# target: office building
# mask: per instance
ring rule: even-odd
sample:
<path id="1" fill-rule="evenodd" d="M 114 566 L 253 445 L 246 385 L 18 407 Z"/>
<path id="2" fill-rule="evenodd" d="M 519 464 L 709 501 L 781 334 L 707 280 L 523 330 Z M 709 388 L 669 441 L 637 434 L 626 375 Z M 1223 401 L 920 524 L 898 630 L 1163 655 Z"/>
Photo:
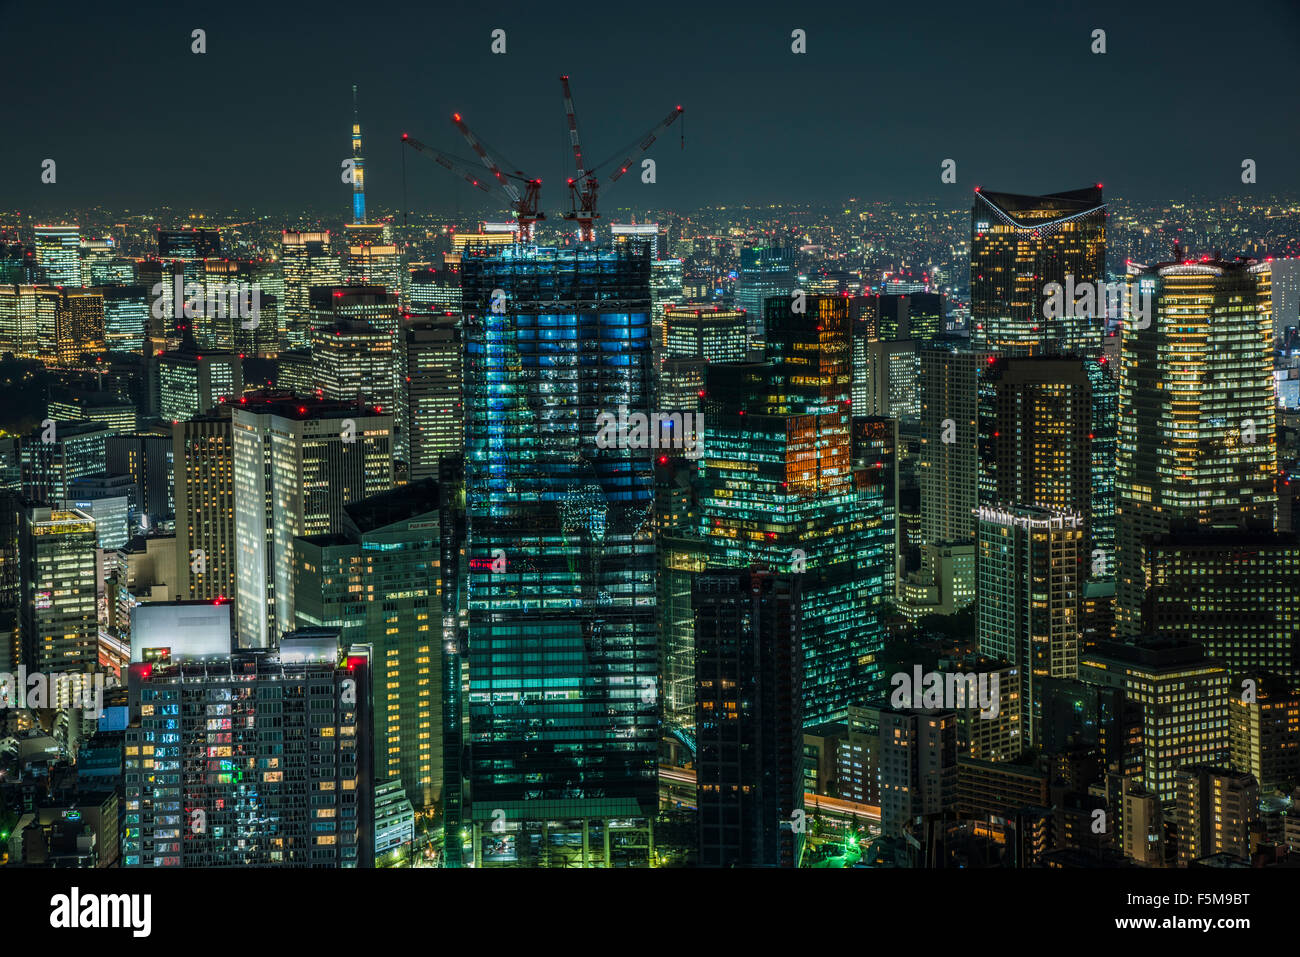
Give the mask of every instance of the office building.
<path id="1" fill-rule="evenodd" d="M 1147 583 L 1141 623 L 1146 631 L 1197 641 L 1235 676 L 1254 677 L 1269 673 L 1300 681 L 1300 540 L 1295 533 L 1276 533 L 1266 530 L 1190 530 L 1153 536 L 1145 541 L 1143 552 Z"/>
<path id="2" fill-rule="evenodd" d="M 438 475 L 440 461 L 449 456 L 460 456 L 464 446 L 465 411 L 462 384 L 463 353 L 464 343 L 458 322 L 452 317 L 405 322 L 401 330 L 405 340 L 402 356 L 405 364 L 400 383 L 404 392 L 405 426 L 408 449 L 408 477 L 411 482 Z"/>
<path id="3" fill-rule="evenodd" d="M 710 565 L 746 568 L 754 564 L 803 574 L 801 610 L 805 660 L 804 718 L 810 725 L 843 719 L 848 705 L 862 702 L 883 687 L 872 656 L 882 641 L 880 614 L 890 562 L 892 530 L 886 526 L 882 487 L 866 482 L 856 483 L 852 463 L 851 379 L 848 305 L 843 296 L 808 297 L 806 313 L 792 313 L 789 302 L 778 300 L 768 304 L 766 362 L 709 365 L 704 399 L 705 441 L 699 468 L 700 531 Z"/>
<path id="4" fill-rule="evenodd" d="M 977 189 L 971 213 L 970 279 L 971 305 L 971 340 L 974 348 L 1007 355 L 1039 355 L 1048 353 L 1089 355 L 1101 347 L 1103 309 L 1096 303 L 1105 276 L 1106 207 L 1099 186 L 1041 196 L 1030 196 Z M 1071 291 L 1086 285 L 1094 290 L 1091 308 L 1083 299 L 1063 302 L 1062 315 L 1052 315 L 1048 286 L 1054 282 Z"/>
<path id="5" fill-rule="evenodd" d="M 696 710 L 695 736 L 700 865 L 706 867 L 796 867 L 801 856 L 804 791 L 804 746 L 801 684 L 800 597 L 798 576 L 757 569 L 726 572 L 712 569 L 696 577 L 692 598 L 695 617 Z"/>
<path id="6" fill-rule="evenodd" d="M 1116 634 L 1127 637 L 1143 630 L 1141 617 L 1149 573 L 1143 564 L 1144 543 L 1152 536 L 1184 528 L 1273 528 L 1277 458 L 1271 350 L 1272 336 L 1267 264 L 1205 260 L 1130 267 L 1130 288 L 1137 296 L 1150 297 L 1148 322 L 1142 328 L 1132 322 L 1125 324 L 1121 357 L 1117 451 L 1117 547 Z"/>
<path id="7" fill-rule="evenodd" d="M 123 474 L 131 476 L 135 484 L 135 500 L 139 521 L 142 527 L 154 527 L 174 517 L 174 455 L 171 435 L 164 431 L 154 433 L 140 433 L 129 435 L 111 435 L 105 440 L 106 470 L 113 474 Z"/>
<path id="8" fill-rule="evenodd" d="M 738 362 L 747 358 L 748 340 L 745 311 L 692 304 L 677 305 L 670 303 L 664 307 L 663 316 L 664 337 L 663 354 L 665 358 L 697 358 L 712 362 Z"/>
<path id="9" fill-rule="evenodd" d="M 469 715 L 474 856 L 481 865 L 544 863 L 534 853 L 583 866 L 648 863 L 650 820 L 657 803 L 658 700 L 651 457 L 637 448 L 599 448 L 595 442 L 599 414 L 622 406 L 647 414 L 651 409 L 649 258 L 633 250 L 586 247 L 555 249 L 513 246 L 468 251 L 462 264 L 465 314 L 466 494 L 469 542 Z M 504 312 L 491 309 L 495 289 L 505 292 Z"/>
<path id="10" fill-rule="evenodd" d="M 895 837 L 910 834 L 915 838 L 921 837 L 920 819 L 928 815 L 939 815 L 955 809 L 957 800 L 958 760 L 956 717 L 952 712 L 929 709 L 901 710 L 881 707 L 880 712 L 878 761 L 879 766 L 881 830 L 886 837 Z"/>
<path id="11" fill-rule="evenodd" d="M 1228 767 L 1235 771 L 1253 775 L 1263 793 L 1279 790 L 1288 794 L 1300 785 L 1300 693 L 1290 689 L 1285 682 L 1270 675 L 1255 680 L 1249 694 L 1244 683 L 1240 685 L 1241 693 L 1228 694 L 1229 746 Z"/>
<path id="12" fill-rule="evenodd" d="M 285 344 L 290 349 L 307 347 L 310 343 L 311 309 L 311 290 L 315 287 L 338 286 L 342 278 L 339 262 L 329 249 L 329 231 L 309 232 L 284 230 L 282 237 L 281 259 L 283 294 L 280 304 L 280 324 Z"/>
<path id="13" fill-rule="evenodd" d="M 34 505 L 22 508 L 19 536 L 19 560 L 21 571 L 21 599 L 20 612 L 21 662 L 29 671 L 50 674 L 69 672 L 85 673 L 98 669 L 98 652 L 96 552 L 98 545 L 94 519 L 80 510 Z"/>
<path id="14" fill-rule="evenodd" d="M 1250 860 L 1253 849 L 1250 832 L 1259 815 L 1258 808 L 1259 791 L 1257 782 L 1251 775 L 1234 773 L 1225 768 L 1202 764 L 1180 767 L 1175 776 L 1177 794 L 1176 807 L 1178 865 L 1184 867 L 1202 858 L 1223 854 L 1246 860 Z"/>
<path id="15" fill-rule="evenodd" d="M 130 720 L 125 736 L 122 862 L 124 867 L 372 867 L 374 859 L 374 801 L 371 768 L 369 661 L 355 650 L 340 660 L 336 634 L 286 636 L 277 649 L 235 652 L 223 661 L 132 665 L 129 678 Z"/>
<path id="16" fill-rule="evenodd" d="M 173 580 L 182 599 L 190 600 L 232 600 L 237 593 L 235 567 L 236 554 L 232 406 L 228 402 L 204 414 L 173 424 L 172 435 L 175 470 L 175 525 L 177 566 Z"/>
<path id="17" fill-rule="evenodd" d="M 81 477 L 115 470 L 107 461 L 107 442 L 114 432 L 104 423 L 83 421 L 63 422 L 47 420 L 31 433 L 22 437 L 19 447 L 22 493 L 28 500 L 48 504 L 61 502 L 69 498 L 72 481 Z"/>
<path id="18" fill-rule="evenodd" d="M 201 349 L 191 344 L 181 350 L 163 353 L 157 357 L 159 384 L 159 416 L 168 422 L 177 423 L 208 412 L 224 401 L 237 399 L 244 391 L 241 357 L 233 353 Z"/>
<path id="19" fill-rule="evenodd" d="M 80 228 L 75 225 L 37 225 L 35 229 L 35 241 L 36 263 L 44 272 L 46 285 L 79 288 L 83 285 L 79 252 L 80 242 Z"/>
<path id="20" fill-rule="evenodd" d="M 339 530 L 345 505 L 393 487 L 392 416 L 362 404 L 292 396 L 275 392 L 257 392 L 243 397 L 232 413 L 237 631 L 241 648 L 266 648 L 274 645 L 280 634 L 294 628 L 293 581 L 294 539 Z"/>
<path id="21" fill-rule="evenodd" d="M 1141 709 L 1140 755 L 1140 783 L 1167 803 L 1176 799 L 1176 770 L 1188 764 L 1204 763 L 1221 764 L 1228 759 L 1228 728 L 1227 695 L 1234 693 L 1225 667 L 1206 657 L 1201 646 L 1190 642 L 1144 637 L 1135 644 L 1104 642 L 1079 654 L 1079 679 L 1086 684 L 1118 690 Z"/>
<path id="22" fill-rule="evenodd" d="M 746 247 L 741 250 L 739 275 L 736 281 L 734 299 L 736 308 L 745 311 L 748 321 L 748 331 L 751 348 L 761 349 L 765 336 L 763 321 L 766 317 L 765 304 L 769 298 L 780 298 L 789 301 L 797 283 L 794 250 L 788 247 L 772 246 Z"/>
<path id="23" fill-rule="evenodd" d="M 397 781 L 419 808 L 441 801 L 443 758 L 443 589 L 441 532 L 443 503 L 436 479 L 424 479 L 345 506 L 338 532 L 297 538 L 294 543 L 294 610 L 298 628 L 337 628 L 343 645 L 366 644 L 373 648 L 372 671 L 376 782 Z"/>
<path id="24" fill-rule="evenodd" d="M 1025 506 L 998 508 L 982 505 L 978 511 L 977 567 L 978 643 L 982 654 L 1013 663 L 1021 670 L 1021 728 L 1025 746 L 1037 746 L 1042 737 L 1044 691 L 1041 683 L 1048 678 L 1075 678 L 1078 672 L 1083 565 L 1083 525 L 1078 515 Z"/>

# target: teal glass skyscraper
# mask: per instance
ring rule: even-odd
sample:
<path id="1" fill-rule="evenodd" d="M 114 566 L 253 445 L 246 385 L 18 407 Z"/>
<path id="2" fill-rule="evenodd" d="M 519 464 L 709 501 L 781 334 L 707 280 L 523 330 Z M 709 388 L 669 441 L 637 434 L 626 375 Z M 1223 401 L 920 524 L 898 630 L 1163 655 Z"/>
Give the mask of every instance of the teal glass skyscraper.
<path id="1" fill-rule="evenodd" d="M 644 251 L 583 246 L 559 250 L 516 245 L 465 257 L 462 274 L 466 352 L 466 504 L 468 533 L 469 769 L 475 865 L 598 866 L 646 864 L 650 854 L 649 818 L 657 802 L 657 702 L 652 453 L 647 449 L 597 446 L 597 421 L 602 412 L 648 412 L 651 392 L 649 259 Z"/>
<path id="2" fill-rule="evenodd" d="M 882 644 L 880 618 L 892 547 L 892 529 L 885 520 L 883 486 L 853 466 L 851 397 L 852 373 L 849 299 L 820 295 L 806 298 L 806 312 L 794 313 L 790 299 L 770 299 L 766 305 L 766 362 L 710 365 L 703 404 L 706 432 L 699 484 L 703 553 L 710 565 L 743 568 L 755 564 L 802 576 L 803 720 L 808 725 L 844 719 L 849 705 L 862 703 L 883 690 L 876 658 Z"/>

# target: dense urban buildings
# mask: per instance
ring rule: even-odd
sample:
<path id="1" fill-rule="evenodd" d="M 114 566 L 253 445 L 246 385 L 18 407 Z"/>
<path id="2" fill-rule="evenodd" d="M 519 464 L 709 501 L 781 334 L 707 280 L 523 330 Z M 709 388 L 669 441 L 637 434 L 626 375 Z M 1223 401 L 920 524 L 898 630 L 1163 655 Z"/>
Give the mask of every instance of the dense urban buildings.
<path id="1" fill-rule="evenodd" d="M 278 10 L 260 11 L 258 35 L 276 39 L 270 63 L 346 62 L 310 83 L 290 122 L 252 101 L 231 61 L 227 13 L 214 7 L 187 55 L 192 68 L 212 65 L 222 106 L 253 132 L 236 139 L 175 130 L 176 111 L 76 152 L 66 145 L 118 116 L 87 91 L 83 56 L 55 30 L 6 50 L 14 87 L 59 103 L 18 112 L 12 205 L 0 210 L 0 868 L 1138 868 L 1272 870 L 1300 865 L 1300 211 L 1286 157 L 1289 86 L 1260 54 L 1233 75 L 1269 77 L 1270 110 L 1237 158 L 1191 147 L 1129 70 L 1108 70 L 1102 29 L 1084 104 L 1029 59 L 1014 90 L 998 71 L 975 71 L 957 87 L 991 114 L 1043 111 L 1037 97 L 1064 117 L 1109 104 L 1108 129 L 1142 129 L 1144 149 L 1022 150 L 1004 123 L 978 123 L 960 136 L 899 135 L 899 117 L 917 111 L 885 106 L 865 126 L 843 107 L 836 44 L 861 44 L 854 25 L 790 25 L 792 73 L 764 53 L 770 80 L 731 111 L 695 113 L 693 91 L 736 72 L 660 40 L 661 20 L 641 17 L 636 32 L 708 133 L 687 147 L 682 105 L 653 127 L 621 85 L 577 83 L 610 125 L 581 126 L 567 74 L 551 94 L 565 177 L 557 182 L 533 126 L 529 73 L 567 45 L 506 21 L 474 42 L 456 16 L 439 23 L 435 86 L 467 111 L 416 143 L 393 122 L 426 125 L 419 84 L 377 83 L 363 17 L 342 60 L 326 36 L 289 42 Z M 919 46 L 891 42 L 884 21 L 870 61 L 891 76 L 917 49 L 936 51 L 935 83 L 951 86 L 942 34 L 959 18 L 932 16 Z M 1170 35 L 1142 68 L 1177 75 L 1195 10 L 1160 22 Z M 1003 63 L 1020 23 L 995 23 L 980 48 Z M 97 49 L 122 46 L 121 18 L 97 18 Z M 1234 115 L 1214 84 L 1196 92 L 1205 116 Z M 733 40 L 735 59 L 766 29 L 761 8 Z M 1069 60 L 1048 20 L 1031 47 Z M 396 22 L 399 36 L 419 37 L 422 13 Z M 603 27 L 582 70 L 600 73 Z M 27 4 L 5 22 L 49 16 Z"/>

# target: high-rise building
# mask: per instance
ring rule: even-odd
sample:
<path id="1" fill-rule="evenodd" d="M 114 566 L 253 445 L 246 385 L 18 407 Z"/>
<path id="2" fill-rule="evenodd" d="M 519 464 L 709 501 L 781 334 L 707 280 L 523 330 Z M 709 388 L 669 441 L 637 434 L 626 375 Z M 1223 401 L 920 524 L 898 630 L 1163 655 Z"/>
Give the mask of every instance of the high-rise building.
<path id="1" fill-rule="evenodd" d="M 364 321 L 344 319 L 315 325 L 312 331 L 312 368 L 318 394 L 328 399 L 366 401 L 382 411 L 393 413 L 396 405 L 393 373 L 394 343 L 391 330 L 378 328 Z"/>
<path id="2" fill-rule="evenodd" d="M 1294 533 L 1276 533 L 1266 530 L 1187 530 L 1152 537 L 1145 543 L 1143 565 L 1147 575 L 1147 588 L 1142 611 L 1142 627 L 1145 632 L 1180 637 L 1202 643 L 1208 655 L 1224 663 L 1235 677 L 1255 677 L 1268 672 L 1300 682 L 1300 538 Z"/>
<path id="3" fill-rule="evenodd" d="M 365 401 L 394 416 L 394 450 L 399 459 L 407 461 L 402 349 L 405 344 L 397 295 L 377 284 L 313 288 L 310 295 L 312 367 L 315 391 L 327 398 Z"/>
<path id="4" fill-rule="evenodd" d="M 1002 358 L 987 367 L 980 376 L 979 499 L 982 506 L 1026 505 L 1079 515 L 1086 536 L 1083 551 L 1092 556 L 1094 478 L 1092 440 L 1092 385 L 1083 358 L 1054 357 Z"/>
<path id="5" fill-rule="evenodd" d="M 1277 454 L 1272 370 L 1268 264 L 1203 260 L 1130 267 L 1131 294 L 1150 299 L 1146 325 L 1124 324 L 1120 377 L 1117 449 L 1117 531 L 1116 632 L 1122 636 L 1138 634 L 1148 572 L 1143 565 L 1143 543 L 1152 536 L 1185 527 L 1272 529 L 1276 502 Z"/>
<path id="6" fill-rule="evenodd" d="M 1300 692 L 1289 689 L 1287 682 L 1268 676 L 1256 681 L 1248 696 L 1243 682 L 1242 693 L 1228 695 L 1229 743 L 1229 767 L 1236 771 L 1253 775 L 1264 793 L 1279 789 L 1289 794 L 1300 781 Z"/>
<path id="7" fill-rule="evenodd" d="M 1079 678 L 1084 683 L 1121 691 L 1128 700 L 1141 708 L 1140 751 L 1141 784 L 1167 803 L 1176 799 L 1176 771 L 1186 764 L 1226 762 L 1228 755 L 1227 696 L 1232 693 L 1226 668 L 1206 656 L 1200 645 L 1180 640 L 1144 638 L 1133 644 L 1099 642 L 1096 647 L 1079 653 Z"/>
<path id="8" fill-rule="evenodd" d="M 970 281 L 971 299 L 971 338 L 974 348 L 1007 355 L 1037 355 L 1046 352 L 1090 354 L 1100 347 L 1102 310 L 1095 304 L 1105 276 L 1105 231 L 1106 209 L 1100 185 L 1041 197 L 977 190 L 971 213 Z M 1094 301 L 1091 312 L 1082 299 L 1077 309 L 1072 299 L 1059 317 L 1050 316 L 1048 285 L 1056 282 L 1071 294 L 1081 285 L 1092 284 Z"/>
<path id="9" fill-rule="evenodd" d="M 136 491 L 135 498 L 142 526 L 153 527 L 172 518 L 175 514 L 174 497 L 174 466 L 172 438 L 168 431 L 127 435 L 111 435 L 105 440 L 106 470 L 113 474 L 128 474 L 134 479 Z"/>
<path id="10" fill-rule="evenodd" d="M 311 308 L 311 290 L 315 287 L 338 286 L 342 279 L 339 261 L 329 250 L 329 231 L 311 232 L 284 230 L 282 237 L 281 264 L 282 268 L 283 296 L 280 302 L 280 325 L 286 345 L 289 349 L 306 347 L 310 344 Z"/>
<path id="11" fill-rule="evenodd" d="M 622 407 L 645 414 L 651 409 L 649 256 L 642 250 L 587 247 L 552 249 L 515 245 L 467 253 L 462 264 L 465 315 L 466 493 L 469 541 L 470 769 L 475 860 L 482 864 L 537 863 L 533 851 L 585 865 L 647 862 L 649 819 L 655 809 L 658 732 L 652 469 L 649 450 L 596 445 L 598 415 Z"/>
<path id="12" fill-rule="evenodd" d="M 159 414 L 162 419 L 174 423 L 204 414 L 224 401 L 236 400 L 243 392 L 244 385 L 241 358 L 234 353 L 200 349 L 191 344 L 180 350 L 162 353 L 157 358 L 157 372 L 159 379 Z"/>
<path id="13" fill-rule="evenodd" d="M 870 298 L 876 299 L 874 313 L 876 322 L 875 335 L 880 340 L 913 340 L 924 343 L 943 335 L 944 309 L 943 296 L 938 293 L 919 291 L 905 294 L 884 294 Z"/>
<path id="14" fill-rule="evenodd" d="M 35 231 L 36 264 L 45 271 L 45 281 L 46 285 L 79 288 L 83 285 L 79 253 L 80 241 L 80 228 L 75 225 L 36 225 Z"/>
<path id="15" fill-rule="evenodd" d="M 768 362 L 709 365 L 707 372 L 704 451 L 699 470 L 700 531 L 710 565 L 745 568 L 755 564 L 803 574 L 801 607 L 804 650 L 804 720 L 811 725 L 842 719 L 849 705 L 866 701 L 881 679 L 872 659 L 882 640 L 880 615 L 891 557 L 881 488 L 855 481 L 852 459 L 851 375 L 848 300 L 838 296 L 807 297 L 805 314 L 793 312 L 789 301 L 770 302 L 766 319 Z"/>
<path id="16" fill-rule="evenodd" d="M 56 323 L 62 295 L 58 289 L 28 285 L 14 286 L 0 286 L 0 348 L 7 352 L 13 352 L 15 357 L 52 362 L 56 353 Z"/>
<path id="17" fill-rule="evenodd" d="M 647 245 L 650 250 L 651 261 L 656 261 L 660 259 L 659 241 L 661 230 L 658 223 L 612 223 L 610 228 L 612 241 L 615 247 L 622 245 L 631 246 L 639 243 Z"/>
<path id="18" fill-rule="evenodd" d="M 1021 731 L 1026 747 L 1041 744 L 1044 715 L 1044 680 L 1051 678 L 1075 678 L 1078 673 L 1081 603 L 1083 579 L 1083 524 L 1079 515 L 1029 506 L 983 507 L 978 508 L 977 582 L 978 634 L 980 653 L 1015 664 L 1021 671 Z"/>
<path id="19" fill-rule="evenodd" d="M 1224 853 L 1248 861 L 1253 849 L 1249 830 L 1258 818 L 1259 787 L 1253 776 L 1206 764 L 1188 764 L 1175 773 L 1178 865 L 1185 867 L 1198 859 Z"/>
<path id="20" fill-rule="evenodd" d="M 374 858 L 370 664 L 365 653 L 355 650 L 340 660 L 336 633 L 312 632 L 286 637 L 275 650 L 237 651 L 215 664 L 183 661 L 132 665 L 128 676 L 130 718 L 125 743 L 122 861 L 124 867 L 372 867 Z"/>
<path id="21" fill-rule="evenodd" d="M 751 347 L 761 350 L 765 335 L 764 323 L 766 299 L 775 297 L 789 300 L 797 282 L 794 251 L 790 248 L 777 246 L 760 246 L 742 249 L 739 275 L 736 282 L 734 299 L 736 307 L 746 312 L 749 325 L 748 331 Z"/>
<path id="22" fill-rule="evenodd" d="M 108 461 L 107 442 L 115 434 L 110 427 L 100 422 L 48 420 L 21 439 L 19 450 L 22 494 L 29 500 L 47 504 L 56 504 L 68 498 L 73 480 L 107 471 L 118 472 Z"/>
<path id="23" fill-rule="evenodd" d="M 188 262 L 222 257 L 220 230 L 213 228 L 177 228 L 158 230 L 157 237 L 158 254 L 161 259 L 166 260 Z"/>
<path id="24" fill-rule="evenodd" d="M 443 644 L 441 512 L 448 504 L 441 501 L 437 481 L 430 477 L 345 506 L 340 532 L 299 538 L 294 541 L 295 617 L 299 628 L 337 628 L 343 645 L 366 644 L 373 648 L 372 673 L 376 782 L 397 780 L 417 806 L 427 807 L 441 800 L 443 761 Z"/>
<path id="25" fill-rule="evenodd" d="M 55 333 L 56 353 L 52 358 L 60 365 L 76 365 L 85 353 L 105 353 L 104 302 L 102 295 L 95 290 L 63 289 L 55 321 Z"/>
<path id="26" fill-rule="evenodd" d="M 919 839 L 917 820 L 927 815 L 940 815 L 956 807 L 958 775 L 957 718 L 953 712 L 928 709 L 904 710 L 881 707 L 879 717 L 879 739 L 878 752 L 881 829 L 886 837 L 896 837 L 908 834 Z"/>
<path id="27" fill-rule="evenodd" d="M 917 342 L 912 340 L 881 340 L 866 343 L 866 376 L 861 402 L 855 397 L 853 409 L 856 415 L 867 415 L 892 418 L 917 420 L 920 412 L 920 356 Z"/>
<path id="28" fill-rule="evenodd" d="M 100 285 L 95 289 L 103 298 L 103 317 L 105 346 L 109 352 L 125 352 L 138 353 L 142 350 L 150 316 L 148 291 L 143 285 Z"/>
<path id="29" fill-rule="evenodd" d="M 426 477 L 437 477 L 441 459 L 461 454 L 464 444 L 465 409 L 462 376 L 464 343 L 459 323 L 455 318 L 408 321 L 401 327 L 405 342 L 402 354 L 405 363 L 404 374 L 400 383 L 404 394 L 402 405 L 406 414 L 405 430 L 408 447 L 408 477 L 413 482 Z"/>
<path id="30" fill-rule="evenodd" d="M 96 555 L 98 544 L 94 519 L 81 510 L 35 505 L 22 509 L 20 534 L 21 602 L 20 606 L 21 662 L 32 673 L 92 672 L 99 666 Z"/>
<path id="31" fill-rule="evenodd" d="M 975 524 L 974 512 L 978 502 L 978 385 L 981 371 L 993 358 L 986 353 L 967 350 L 954 340 L 932 343 L 921 350 L 921 416 L 920 449 L 917 466 L 922 508 L 921 539 L 923 544 L 970 542 L 974 540 Z"/>
<path id="32" fill-rule="evenodd" d="M 697 794 L 700 865 L 707 867 L 796 867 L 801 855 L 804 773 L 799 576 L 752 569 L 727 571 L 711 570 L 696 577 L 693 592 L 695 627 L 695 717 Z"/>
<path id="33" fill-rule="evenodd" d="M 232 413 L 236 559 L 236 608 L 239 645 L 248 648 L 268 648 L 295 625 L 293 597 L 293 548 L 295 538 L 339 531 L 344 506 L 393 487 L 392 416 L 365 405 L 266 392 L 245 395 Z"/>
<path id="34" fill-rule="evenodd" d="M 173 424 L 175 474 L 176 557 L 177 567 L 174 580 L 182 600 L 233 600 L 237 592 L 235 566 L 236 557 L 232 409 L 231 404 L 223 404 L 202 415 Z"/>
<path id="35" fill-rule="evenodd" d="M 669 303 L 663 309 L 664 338 L 663 357 L 701 358 L 709 362 L 738 362 L 746 359 L 748 348 L 746 317 L 744 311 L 689 303 L 681 305 Z"/>

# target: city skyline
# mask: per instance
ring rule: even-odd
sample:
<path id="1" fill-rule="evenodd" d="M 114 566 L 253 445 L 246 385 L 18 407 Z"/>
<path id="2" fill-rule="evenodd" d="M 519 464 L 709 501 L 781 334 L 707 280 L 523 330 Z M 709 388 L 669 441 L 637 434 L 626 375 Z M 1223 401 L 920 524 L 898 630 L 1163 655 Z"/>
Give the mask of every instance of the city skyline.
<path id="1" fill-rule="evenodd" d="M 42 79 L 32 87 L 61 110 L 28 112 L 0 160 L 0 176 L 19 205 L 45 204 L 55 188 L 65 204 L 115 194 L 133 203 L 341 205 L 349 201 L 338 168 L 351 155 L 352 87 L 357 86 L 371 205 L 402 207 L 400 135 L 407 132 L 449 152 L 470 155 L 448 118 L 462 112 L 477 134 L 542 180 L 545 207 L 559 210 L 571 161 L 558 74 L 570 73 L 587 155 L 594 161 L 616 154 L 678 103 L 686 119 L 656 143 L 657 182 L 622 182 L 610 200 L 633 207 L 826 201 L 852 196 L 923 200 L 984 184 L 1044 194 L 1063 182 L 1100 182 L 1130 195 L 1244 194 L 1297 189 L 1300 131 L 1286 120 L 1300 105 L 1287 73 L 1300 33 L 1300 8 L 1279 0 L 1238 19 L 1217 17 L 1218 5 L 1196 0 L 1169 12 L 1108 1 L 1065 13 L 1007 5 L 974 8 L 954 0 L 937 5 L 919 35 L 912 10 L 841 5 L 807 13 L 772 3 L 601 12 L 599 44 L 582 43 L 582 55 L 569 54 L 583 28 L 542 8 L 511 3 L 449 17 L 422 5 L 358 11 L 340 2 L 313 6 L 311 22 L 296 10 L 235 4 L 187 13 L 156 2 L 129 19 L 103 16 L 74 4 L 66 14 L 90 18 L 96 29 L 66 34 L 61 70 L 40 70 L 38 34 L 51 25 L 43 8 L 13 4 L 6 11 L 11 70 Z M 146 91 L 171 78 L 218 92 L 153 112 L 144 124 L 118 122 L 81 94 L 104 48 L 122 55 L 115 75 L 122 88 Z M 410 205 L 468 211 L 484 208 L 474 191 L 412 161 L 406 173 Z M 1242 76 L 1266 96 L 1262 122 L 1239 136 L 1212 135 L 1215 119 L 1238 112 Z M 988 103 L 1015 103 L 1009 122 L 988 122 Z M 1255 184 L 1240 181 L 1245 158 L 1258 164 Z M 57 162 L 56 184 L 40 181 L 45 159 Z M 944 160 L 956 161 L 955 182 L 940 181 Z M 206 53 L 191 53 L 195 29 L 203 30 Z M 495 30 L 505 30 L 505 53 L 492 53 Z M 1095 30 L 1105 30 L 1105 53 L 1093 53 Z M 335 22 L 347 30 L 312 30 L 307 24 Z M 796 30 L 803 30 L 806 53 L 794 53 Z M 799 130 L 826 131 L 810 143 Z"/>

